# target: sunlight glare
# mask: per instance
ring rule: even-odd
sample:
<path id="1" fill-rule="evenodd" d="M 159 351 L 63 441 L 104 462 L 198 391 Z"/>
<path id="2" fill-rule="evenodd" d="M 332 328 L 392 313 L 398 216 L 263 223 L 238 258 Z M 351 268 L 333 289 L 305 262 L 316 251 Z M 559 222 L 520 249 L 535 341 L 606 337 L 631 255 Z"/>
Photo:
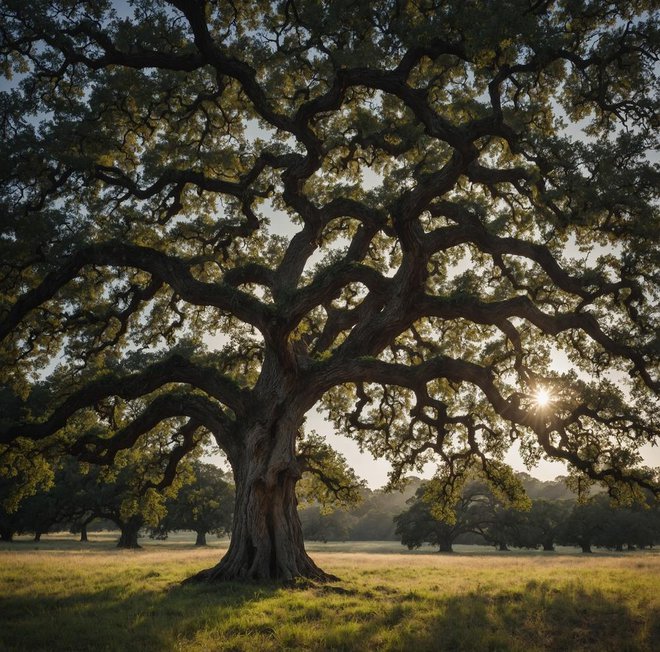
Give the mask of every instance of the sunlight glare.
<path id="1" fill-rule="evenodd" d="M 538 407 L 542 408 L 547 406 L 552 402 L 552 397 L 548 390 L 544 388 L 540 388 L 535 391 L 534 397 L 534 401 Z"/>

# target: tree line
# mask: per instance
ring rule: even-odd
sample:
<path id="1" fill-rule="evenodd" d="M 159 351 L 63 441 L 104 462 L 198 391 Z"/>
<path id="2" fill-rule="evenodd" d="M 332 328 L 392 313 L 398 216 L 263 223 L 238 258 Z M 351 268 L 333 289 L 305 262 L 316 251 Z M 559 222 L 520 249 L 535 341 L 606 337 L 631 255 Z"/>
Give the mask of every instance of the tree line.
<path id="1" fill-rule="evenodd" d="M 139 532 L 143 529 L 155 538 L 166 538 L 171 531 L 190 530 L 196 533 L 196 545 L 206 545 L 206 534 L 226 534 L 230 532 L 233 512 L 234 488 L 221 468 L 197 460 L 188 465 L 185 472 L 171 485 L 160 491 L 151 486 L 145 458 L 131 456 L 120 464 L 109 468 L 92 465 L 82 465 L 73 458 L 65 459 L 57 466 L 51 487 L 40 490 L 15 505 L 0 500 L 0 541 L 11 541 L 16 534 L 31 533 L 38 541 L 42 534 L 66 529 L 72 532 L 79 532 L 81 541 L 86 541 L 88 526 L 100 521 L 121 531 L 117 547 L 137 548 Z M 0 484 L 0 497 L 11 496 L 9 481 L 3 480 Z"/>
<path id="2" fill-rule="evenodd" d="M 308 507 L 300 513 L 306 539 L 327 541 L 338 540 L 399 540 L 411 550 L 426 544 L 437 546 L 440 552 L 451 552 L 455 543 L 492 545 L 501 550 L 512 548 L 554 550 L 556 545 L 580 547 L 583 552 L 591 552 L 593 547 L 617 550 L 652 547 L 660 541 L 660 511 L 650 497 L 647 502 L 624 506 L 613 505 L 606 494 L 595 494 L 581 502 L 561 479 L 544 483 L 523 473 L 517 474 L 530 498 L 529 502 L 512 506 L 498 498 L 486 482 L 477 480 L 467 483 L 456 502 L 451 508 L 440 513 L 429 484 L 413 478 L 403 493 L 364 490 L 362 504 L 349 510 L 337 510 L 326 514 L 317 506 Z"/>
<path id="3" fill-rule="evenodd" d="M 426 544 L 437 546 L 440 552 L 452 552 L 455 543 L 492 545 L 501 550 L 512 548 L 554 550 L 556 545 L 575 546 L 588 553 L 595 547 L 617 550 L 651 547 L 660 541 L 660 511 L 650 498 L 646 504 L 614 506 L 605 494 L 596 494 L 581 503 L 561 479 L 544 483 L 523 472 L 518 477 L 530 499 L 527 504 L 512 506 L 498 498 L 486 482 L 476 479 L 465 485 L 457 501 L 449 509 L 442 510 L 433 489 L 434 481 L 426 482 L 412 476 L 402 491 L 371 490 L 362 486 L 354 505 L 336 508 L 311 497 L 299 509 L 305 540 L 325 541 L 399 540 L 411 550 Z M 94 522 L 117 528 L 120 532 L 118 547 L 139 548 L 138 536 L 141 529 L 152 538 L 166 538 L 170 532 L 186 530 L 196 533 L 195 545 L 206 545 L 206 534 L 227 535 L 231 534 L 234 488 L 226 473 L 214 465 L 195 460 L 176 481 L 159 492 L 150 487 L 147 458 L 132 455 L 111 469 L 92 465 L 82 465 L 73 458 L 66 458 L 57 465 L 52 485 L 22 500 L 16 509 L 0 508 L 0 540 L 11 541 L 15 534 L 31 533 L 37 541 L 43 534 L 64 529 L 80 534 L 81 541 L 86 541 L 88 527 Z M 6 480 L 0 486 L 0 495 L 10 496 Z"/>

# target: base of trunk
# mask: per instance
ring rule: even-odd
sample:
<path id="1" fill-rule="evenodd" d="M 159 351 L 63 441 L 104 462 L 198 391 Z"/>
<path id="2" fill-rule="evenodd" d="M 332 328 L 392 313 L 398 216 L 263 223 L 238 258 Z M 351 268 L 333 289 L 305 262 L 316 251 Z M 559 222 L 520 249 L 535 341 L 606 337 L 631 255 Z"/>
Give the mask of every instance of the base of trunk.
<path id="1" fill-rule="evenodd" d="M 302 574 L 286 579 L 279 577 L 264 578 L 262 577 L 249 577 L 244 574 L 233 574 L 219 564 L 211 568 L 205 569 L 190 577 L 183 580 L 182 585 L 198 583 L 216 583 L 236 581 L 247 582 L 280 582 L 286 585 L 297 585 L 299 581 L 303 581 L 323 583 L 341 581 L 339 577 L 325 572 L 319 569 L 313 573 L 307 574 Z"/>
<path id="2" fill-rule="evenodd" d="M 299 580 L 306 580 L 318 582 L 328 582 L 339 581 L 339 578 L 320 569 L 307 554 L 301 541 L 299 546 L 292 543 L 284 556 L 280 556 L 273 547 L 270 552 L 268 564 L 260 563 L 264 553 L 247 542 L 242 542 L 232 539 L 230 546 L 226 554 L 216 566 L 203 570 L 186 580 L 182 583 L 238 581 L 257 581 L 295 583 Z"/>
<path id="3" fill-rule="evenodd" d="M 196 533 L 196 537 L 195 546 L 206 546 L 207 544 L 206 537 L 206 533 L 201 531 L 200 531 Z"/>
<path id="4" fill-rule="evenodd" d="M 122 532 L 117 544 L 117 548 L 130 549 L 142 549 L 138 542 L 138 532 Z"/>
<path id="5" fill-rule="evenodd" d="M 271 451 L 263 467 L 266 471 L 258 475 L 252 468 L 252 462 L 245 467 L 245 472 L 235 472 L 236 486 L 236 501 L 231 541 L 226 554 L 215 567 L 201 571 L 186 582 L 256 581 L 296 583 L 300 580 L 324 582 L 338 580 L 335 576 L 326 573 L 316 566 L 305 550 L 302 529 L 298 513 L 295 486 L 300 474 L 297 464 L 288 459 L 293 453 L 294 440 L 290 440 L 291 450 L 287 448 L 284 462 L 274 464 L 283 451 Z M 260 440 L 263 446 L 270 445 L 270 436 L 267 432 L 268 438 Z"/>
<path id="6" fill-rule="evenodd" d="M 253 568 L 232 563 L 229 552 L 216 566 L 203 570 L 184 580 L 182 584 L 197 583 L 210 583 L 230 581 L 265 581 L 282 582 L 288 584 L 296 584 L 298 580 L 306 580 L 323 583 L 341 581 L 337 576 L 327 573 L 316 566 L 309 556 L 306 562 L 302 564 L 294 571 L 283 573 L 275 572 L 271 574 L 265 574 L 261 572 L 254 572 Z"/>

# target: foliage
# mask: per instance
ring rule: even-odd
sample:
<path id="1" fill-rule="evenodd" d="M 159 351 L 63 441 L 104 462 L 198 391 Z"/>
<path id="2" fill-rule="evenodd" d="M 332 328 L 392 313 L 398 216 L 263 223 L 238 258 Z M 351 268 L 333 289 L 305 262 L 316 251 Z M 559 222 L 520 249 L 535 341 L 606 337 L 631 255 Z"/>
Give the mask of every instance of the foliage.
<path id="1" fill-rule="evenodd" d="M 410 507 L 394 519 L 403 545 L 413 548 L 426 544 L 439 545 L 442 550 L 450 551 L 453 542 L 467 532 L 477 533 L 485 541 L 503 550 L 513 547 L 553 551 L 556 544 L 581 546 L 584 552 L 590 552 L 592 546 L 622 550 L 625 544 L 630 548 L 652 546 L 660 541 L 660 509 L 649 495 L 647 502 L 629 507 L 612 504 L 605 494 L 597 494 L 585 503 L 574 499 L 551 500 L 540 498 L 532 501 L 526 509 L 502 503 L 482 482 L 474 481 L 464 487 L 448 519 L 446 506 L 439 512 L 433 503 L 436 495 L 432 482 L 422 485 L 409 501 Z M 543 483 L 524 474 L 518 474 L 518 481 L 535 489 L 535 493 L 560 493 L 556 482 Z"/>
<path id="2" fill-rule="evenodd" d="M 440 516 L 434 508 L 433 500 L 434 494 L 432 481 L 419 487 L 414 498 L 409 500 L 410 508 L 395 517 L 396 533 L 400 535 L 402 544 L 411 549 L 420 547 L 426 543 L 439 546 L 441 552 L 451 552 L 453 543 L 461 534 L 478 531 L 483 527 L 483 520 L 490 515 L 487 507 L 494 503 L 492 494 L 483 482 L 473 481 L 466 485 L 452 507 L 451 514 L 448 518 L 443 516 L 448 512 L 446 505 L 443 509 Z"/>
<path id="3" fill-rule="evenodd" d="M 220 535 L 230 533 L 232 524 L 234 492 L 223 471 L 217 466 L 196 461 L 192 466 L 190 479 L 174 494 L 165 501 L 165 515 L 160 518 L 156 527 L 152 529 L 153 534 L 160 537 L 167 537 L 168 532 L 180 530 L 191 530 L 197 533 L 201 543 L 207 533 Z"/>
<path id="4" fill-rule="evenodd" d="M 365 482 L 359 479 L 351 467 L 349 467 L 344 456 L 334 450 L 324 440 L 324 438 L 313 431 L 310 435 L 300 438 L 297 447 L 298 459 L 303 475 L 297 486 L 297 493 L 302 504 L 318 503 L 323 511 L 327 513 L 338 507 L 346 508 L 359 504 L 362 499 L 361 491 L 365 486 Z"/>

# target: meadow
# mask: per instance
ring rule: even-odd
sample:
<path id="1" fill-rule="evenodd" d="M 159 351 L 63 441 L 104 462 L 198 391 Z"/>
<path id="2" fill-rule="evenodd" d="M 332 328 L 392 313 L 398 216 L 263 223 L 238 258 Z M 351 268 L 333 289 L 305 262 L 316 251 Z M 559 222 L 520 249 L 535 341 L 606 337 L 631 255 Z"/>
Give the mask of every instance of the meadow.
<path id="1" fill-rule="evenodd" d="M 491 549 L 466 546 L 447 556 L 425 549 L 409 552 L 396 543 L 308 544 L 319 566 L 341 577 L 341 582 L 323 585 L 305 584 L 290 589 L 273 584 L 179 585 L 185 577 L 216 562 L 227 543 L 212 539 L 207 549 L 194 549 L 188 536 L 178 536 L 161 543 L 143 539 L 142 551 L 114 550 L 115 534 L 91 534 L 91 543 L 79 544 L 69 535 L 49 535 L 37 544 L 26 539 L 0 545 L 0 650 L 56 651 L 173 650 L 394 650 L 421 652 L 425 650 L 573 650 L 652 651 L 660 649 L 660 553 L 652 551 L 582 555 L 570 549 L 551 553 L 496 552 Z"/>

